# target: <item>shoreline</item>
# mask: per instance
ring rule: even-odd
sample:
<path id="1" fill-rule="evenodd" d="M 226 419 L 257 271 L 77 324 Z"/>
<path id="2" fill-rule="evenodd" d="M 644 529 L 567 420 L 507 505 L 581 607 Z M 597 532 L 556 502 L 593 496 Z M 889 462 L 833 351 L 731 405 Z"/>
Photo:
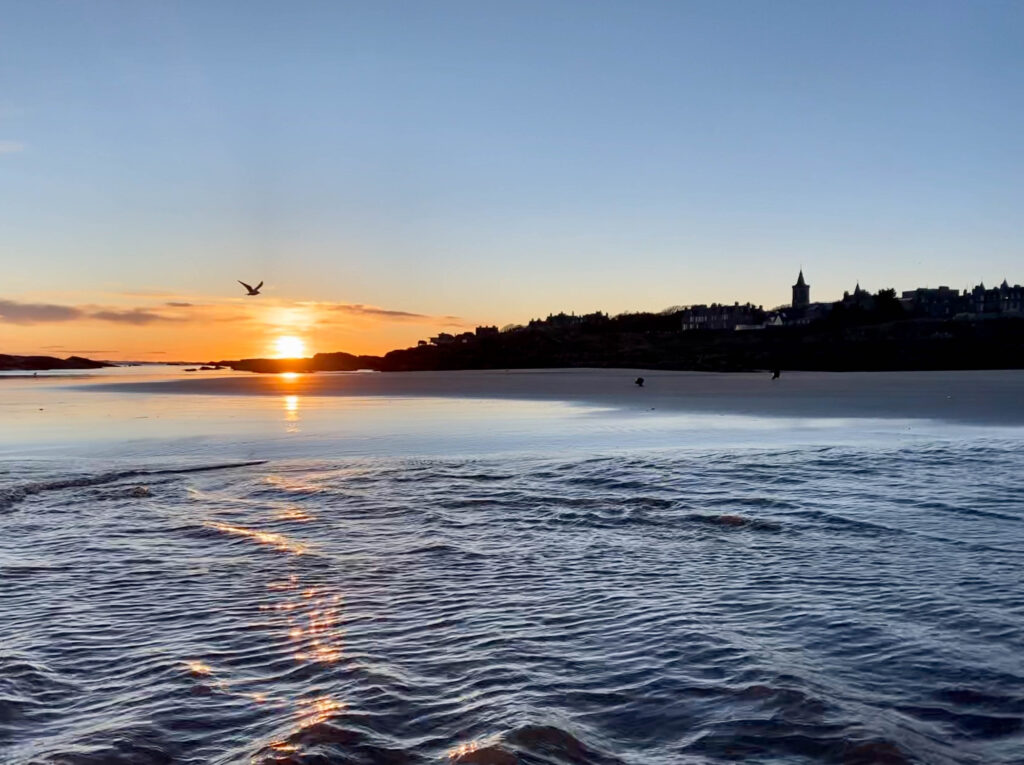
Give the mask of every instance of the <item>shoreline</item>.
<path id="1" fill-rule="evenodd" d="M 245 396 L 281 396 L 424 397 L 558 401 L 601 406 L 623 410 L 710 413 L 774 417 L 928 419 L 998 426 L 1024 426 L 1024 370 L 980 370 L 892 372 L 784 372 L 781 379 L 773 382 L 767 373 L 682 372 L 638 369 L 571 369 L 559 369 L 354 373 L 350 372 L 285 375 L 244 375 L 140 381 L 94 382 L 74 387 L 109 392 Z M 636 377 L 645 377 L 644 388 L 633 384 Z"/>

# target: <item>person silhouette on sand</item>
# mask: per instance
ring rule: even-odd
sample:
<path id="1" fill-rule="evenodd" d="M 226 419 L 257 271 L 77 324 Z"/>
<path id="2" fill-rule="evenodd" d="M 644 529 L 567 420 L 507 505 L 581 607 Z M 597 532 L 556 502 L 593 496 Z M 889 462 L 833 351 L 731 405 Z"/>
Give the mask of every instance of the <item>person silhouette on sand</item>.
<path id="1" fill-rule="evenodd" d="M 643 377 L 640 377 L 636 378 L 635 383 L 638 387 L 643 387 L 644 385 L 644 379 Z"/>
<path id="2" fill-rule="evenodd" d="M 777 369 L 773 369 L 772 371 L 772 375 L 771 379 L 776 380 L 780 379 L 781 374 L 781 370 Z"/>

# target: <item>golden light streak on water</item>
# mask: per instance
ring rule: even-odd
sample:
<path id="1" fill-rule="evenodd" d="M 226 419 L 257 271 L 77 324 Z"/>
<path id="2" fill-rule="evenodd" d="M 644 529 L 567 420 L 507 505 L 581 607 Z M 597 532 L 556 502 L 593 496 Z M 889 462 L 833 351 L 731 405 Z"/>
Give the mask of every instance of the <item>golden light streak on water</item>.
<path id="1" fill-rule="evenodd" d="M 273 741 L 268 746 L 268 748 L 276 752 L 285 753 L 290 753 L 298 751 L 299 747 L 284 741 Z"/>
<path id="2" fill-rule="evenodd" d="M 309 494 L 320 493 L 321 487 L 315 484 L 288 478 L 273 473 L 262 478 L 264 482 L 280 490 L 303 494 Z"/>
<path id="3" fill-rule="evenodd" d="M 268 590 L 288 590 L 297 588 L 298 584 L 298 576 L 293 574 L 287 580 L 275 582 L 271 582 L 266 585 Z"/>
<path id="4" fill-rule="evenodd" d="M 280 520 L 284 520 L 298 522 L 302 523 L 316 520 L 316 516 L 310 514 L 297 507 L 293 507 L 279 510 L 275 510 L 273 514 L 275 519 Z"/>
<path id="5" fill-rule="evenodd" d="M 185 664 L 190 673 L 196 676 L 208 676 L 212 674 L 213 670 L 210 666 L 200 661 L 190 661 Z"/>
<path id="6" fill-rule="evenodd" d="M 284 414 L 284 419 L 287 424 L 286 429 L 286 433 L 297 433 L 301 431 L 298 425 L 300 419 L 299 410 L 299 396 L 292 394 L 283 396 Z"/>
<path id="7" fill-rule="evenodd" d="M 300 700 L 298 703 L 299 729 L 306 728 L 329 720 L 345 707 L 343 703 L 329 696 L 323 696 L 315 699 Z"/>
<path id="8" fill-rule="evenodd" d="M 486 747 L 494 744 L 496 742 L 491 738 L 486 739 L 477 739 L 466 742 L 458 746 L 454 747 L 447 752 L 447 757 L 454 760 L 474 753 Z"/>
<path id="9" fill-rule="evenodd" d="M 451 759 L 455 759 L 474 752 L 480 749 L 481 745 L 479 741 L 471 741 L 453 748 L 448 751 L 447 756 Z"/>
<path id="10" fill-rule="evenodd" d="M 343 644 L 344 630 L 339 628 L 339 604 L 342 599 L 341 594 L 328 592 L 324 587 L 318 586 L 302 588 L 295 577 L 267 584 L 268 589 L 275 591 L 295 591 L 295 599 L 272 604 L 262 604 L 259 610 L 290 613 L 281 629 L 295 645 L 292 656 L 296 661 L 329 664 L 337 663 L 343 656 Z"/>
<path id="11" fill-rule="evenodd" d="M 297 555 L 304 554 L 307 550 L 306 545 L 294 541 L 279 533 L 262 531 L 215 521 L 206 521 L 204 525 L 224 533 L 251 538 L 262 544 L 273 546 L 279 550 Z"/>

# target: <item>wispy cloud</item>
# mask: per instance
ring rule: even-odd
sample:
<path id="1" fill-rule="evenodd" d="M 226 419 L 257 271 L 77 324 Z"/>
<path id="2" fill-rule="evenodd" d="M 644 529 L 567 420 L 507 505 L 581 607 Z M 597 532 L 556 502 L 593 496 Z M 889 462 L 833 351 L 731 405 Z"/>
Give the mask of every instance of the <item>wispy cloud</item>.
<path id="1" fill-rule="evenodd" d="M 24 143 L 8 140 L 0 140 L 0 154 L 8 154 L 22 152 L 26 147 Z"/>
<path id="2" fill-rule="evenodd" d="M 425 323 L 438 323 L 448 326 L 465 326 L 465 321 L 461 317 L 448 315 L 438 316 L 401 310 L 383 308 L 364 304 L 338 303 L 334 304 L 320 304 L 320 307 L 325 308 L 333 312 L 345 314 L 350 316 L 374 318 L 386 321 Z"/>
<path id="3" fill-rule="evenodd" d="M 128 305 L 64 304 L 44 302 L 28 302 L 0 299 L 0 323 L 24 325 L 70 322 L 101 322 L 138 327 L 164 324 L 195 323 L 222 326 L 226 324 L 268 326 L 281 331 L 300 331 L 318 326 L 323 328 L 356 325 L 361 327 L 384 324 L 415 324 L 439 327 L 469 327 L 461 317 L 449 315 L 435 315 L 358 303 L 261 301 L 259 305 L 246 304 L 245 309 L 234 303 L 196 303 L 186 299 L 162 300 L 151 305 Z"/>
<path id="4" fill-rule="evenodd" d="M 28 325 L 46 323 L 56 323 L 80 320 L 93 320 L 136 325 L 143 325 L 158 322 L 173 322 L 181 319 L 160 314 L 145 308 L 135 308 L 127 310 L 99 309 L 41 303 L 25 303 L 8 300 L 0 300 L 0 321 L 13 324 Z"/>
<path id="5" fill-rule="evenodd" d="M 109 293 L 106 294 L 114 294 L 129 297 L 170 298 L 176 296 L 174 292 L 163 290 L 127 290 Z"/>
<path id="6" fill-rule="evenodd" d="M 97 311 L 87 315 L 92 318 L 110 322 L 136 325 L 144 325 L 159 322 L 168 322 L 181 321 L 182 319 L 162 315 L 146 309 L 136 308 L 128 310 L 109 310 Z"/>
<path id="7" fill-rule="evenodd" d="M 386 309 L 362 304 L 334 304 L 329 307 L 334 311 L 345 313 L 352 315 L 367 316 L 400 320 L 427 320 L 431 318 L 428 315 L 400 310 Z"/>
<path id="8" fill-rule="evenodd" d="M 17 324 L 29 324 L 70 321 L 81 318 L 85 314 L 80 308 L 59 305 L 35 303 L 22 303 L 6 300 L 0 300 L 0 318 L 7 322 Z"/>

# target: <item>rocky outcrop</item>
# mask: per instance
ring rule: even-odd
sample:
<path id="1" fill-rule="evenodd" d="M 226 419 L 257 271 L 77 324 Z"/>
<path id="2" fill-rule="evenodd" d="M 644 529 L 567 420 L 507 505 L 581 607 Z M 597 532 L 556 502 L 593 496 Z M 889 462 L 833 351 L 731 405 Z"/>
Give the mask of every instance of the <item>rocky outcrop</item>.
<path id="1" fill-rule="evenodd" d="M 106 362 L 96 361 L 87 358 L 76 356 L 71 356 L 65 359 L 46 356 L 20 356 L 0 354 L 0 371 L 34 371 L 76 369 L 94 369 L 117 366 Z"/>

